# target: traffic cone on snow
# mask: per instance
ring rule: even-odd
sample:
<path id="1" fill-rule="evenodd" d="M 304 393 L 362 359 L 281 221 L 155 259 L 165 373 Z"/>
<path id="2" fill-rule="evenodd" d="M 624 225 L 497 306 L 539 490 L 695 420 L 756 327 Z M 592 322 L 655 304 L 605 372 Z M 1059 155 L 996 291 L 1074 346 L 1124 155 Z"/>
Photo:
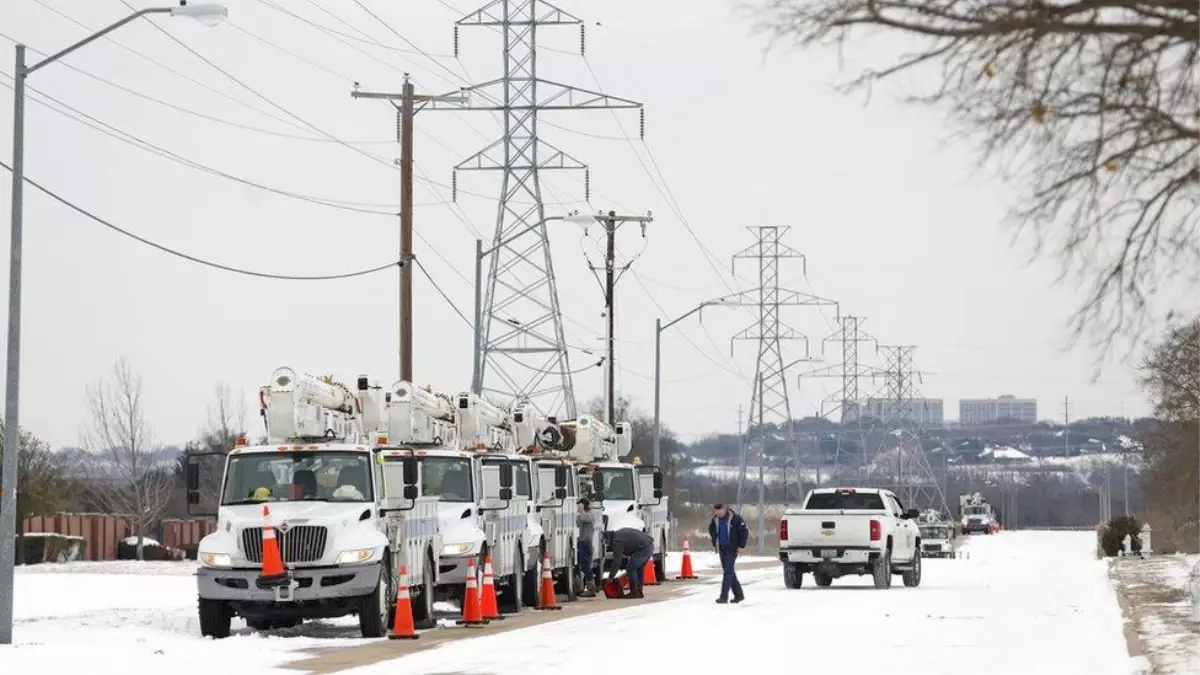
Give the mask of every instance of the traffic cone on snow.
<path id="1" fill-rule="evenodd" d="M 491 556 L 487 555 L 485 558 L 481 597 L 481 615 L 484 620 L 501 620 L 505 618 L 499 613 L 498 606 L 498 601 L 494 581 L 494 576 Z"/>
<path id="2" fill-rule="evenodd" d="M 657 578 L 655 565 L 653 557 L 646 560 L 643 570 L 643 585 L 648 586 L 660 585 Z"/>
<path id="3" fill-rule="evenodd" d="M 396 596 L 393 627 L 387 638 L 391 640 L 402 639 L 415 639 L 419 638 L 415 631 L 409 588 L 407 578 L 407 566 L 401 566 L 399 573 L 398 586 Z"/>
<path id="4" fill-rule="evenodd" d="M 685 536 L 683 540 L 683 549 L 680 575 L 675 579 L 682 580 L 691 580 L 697 578 L 694 572 L 690 552 L 690 548 L 689 537 Z"/>
<path id="5" fill-rule="evenodd" d="M 462 618 L 458 621 L 458 625 L 478 625 L 487 623 L 482 616 L 479 592 L 477 584 L 474 558 L 469 558 L 468 562 L 467 575 L 462 610 Z"/>
<path id="6" fill-rule="evenodd" d="M 544 555 L 541 579 L 541 589 L 539 605 L 536 609 L 543 610 L 560 610 L 563 608 L 557 602 L 554 587 L 555 586 L 552 573 L 552 564 L 549 551 L 547 550 Z"/>
<path id="7" fill-rule="evenodd" d="M 280 586 L 286 584 L 288 576 L 284 568 L 281 554 L 273 525 L 271 524 L 269 507 L 264 504 L 263 511 L 262 544 L 261 548 L 262 556 L 262 569 L 258 580 L 259 586 Z"/>

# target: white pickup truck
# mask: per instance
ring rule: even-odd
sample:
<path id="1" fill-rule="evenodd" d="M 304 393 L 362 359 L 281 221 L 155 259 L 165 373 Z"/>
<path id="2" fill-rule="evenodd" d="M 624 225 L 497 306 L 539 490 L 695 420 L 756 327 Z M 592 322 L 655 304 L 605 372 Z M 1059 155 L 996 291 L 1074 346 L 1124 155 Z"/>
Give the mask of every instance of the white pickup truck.
<path id="1" fill-rule="evenodd" d="M 779 534 L 780 542 L 779 557 L 783 564 L 785 585 L 792 589 L 801 588 L 804 573 L 811 572 L 817 586 L 828 587 L 834 579 L 850 574 L 861 575 L 872 574 L 876 589 L 890 588 L 893 574 L 901 574 L 905 586 L 917 587 L 921 579 L 921 543 L 917 520 L 920 512 L 916 509 L 905 510 L 896 496 L 888 490 L 863 488 L 840 487 L 814 489 L 808 493 L 802 507 L 787 508 L 780 523 Z"/>

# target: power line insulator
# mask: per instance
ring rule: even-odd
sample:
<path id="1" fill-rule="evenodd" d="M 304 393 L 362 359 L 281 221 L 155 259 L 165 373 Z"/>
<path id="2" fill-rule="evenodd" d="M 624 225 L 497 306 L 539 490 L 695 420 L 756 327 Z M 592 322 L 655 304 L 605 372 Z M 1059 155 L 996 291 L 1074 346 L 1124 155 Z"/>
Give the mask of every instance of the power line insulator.
<path id="1" fill-rule="evenodd" d="M 459 56 L 459 26 L 455 24 L 453 31 L 453 53 L 456 58 Z"/>
<path id="2" fill-rule="evenodd" d="M 403 112 L 401 108 L 397 106 L 396 111 L 396 136 L 397 142 L 403 143 Z"/>
<path id="3" fill-rule="evenodd" d="M 452 202 L 457 202 L 457 170 L 453 170 L 452 173 Z"/>
<path id="4" fill-rule="evenodd" d="M 639 131 L 640 139 L 644 141 L 645 131 L 645 107 L 639 109 Z"/>
<path id="5" fill-rule="evenodd" d="M 586 30 L 585 25 L 581 24 L 580 27 L 580 55 L 584 56 L 586 52 Z"/>
<path id="6" fill-rule="evenodd" d="M 584 187 L 585 189 L 585 202 L 590 203 L 590 169 L 585 169 Z"/>

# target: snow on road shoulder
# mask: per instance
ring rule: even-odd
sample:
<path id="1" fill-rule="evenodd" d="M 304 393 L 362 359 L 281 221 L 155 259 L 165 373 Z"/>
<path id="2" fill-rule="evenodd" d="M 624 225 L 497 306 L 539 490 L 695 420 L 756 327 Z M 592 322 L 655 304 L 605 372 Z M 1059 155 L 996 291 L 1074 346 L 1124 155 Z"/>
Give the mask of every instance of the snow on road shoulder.
<path id="1" fill-rule="evenodd" d="M 1153 672 L 1182 673 L 1195 668 L 1200 658 L 1200 625 L 1190 621 L 1190 603 L 1186 591 L 1188 576 L 1192 566 L 1200 562 L 1200 555 L 1160 555 L 1144 559 L 1131 557 L 1111 559 L 1111 574 L 1126 603 L 1129 617 L 1145 652 L 1144 656 Z"/>
<path id="2" fill-rule="evenodd" d="M 49 564 L 17 567 L 15 582 L 15 605 L 14 646 L 0 646 L 0 660 L 6 672 L 34 672 L 64 669 L 97 674 L 135 672 L 143 666 L 179 673 L 210 672 L 223 666 L 249 667 L 261 675 L 286 662 L 301 657 L 299 650 L 362 644 L 355 618 L 309 623 L 296 628 L 260 634 L 249 631 L 239 619 L 234 621 L 235 636 L 217 642 L 200 637 L 197 616 L 195 563 L 114 561 Z"/>
<path id="3" fill-rule="evenodd" d="M 679 599 L 621 609 L 453 643 L 394 660 L 349 671 L 345 675 L 424 675 L 435 672 L 485 672 L 491 675 L 549 675 L 577 669 L 581 655 L 609 654 L 613 649 L 628 649 L 639 671 L 676 671 L 697 673 L 786 671 L 803 662 L 806 672 L 843 672 L 849 664 L 875 663 L 888 672 L 993 675 L 1130 675 L 1135 664 L 1125 651 L 1121 616 L 1103 564 L 1093 558 L 1094 536 L 1090 533 L 1014 533 L 972 538 L 970 560 L 926 560 L 921 588 L 874 589 L 868 577 L 838 579 L 831 588 L 811 588 L 811 577 L 800 590 L 785 590 L 778 565 L 743 573 L 747 600 L 741 605 L 714 605 L 717 578 L 709 577 Z"/>

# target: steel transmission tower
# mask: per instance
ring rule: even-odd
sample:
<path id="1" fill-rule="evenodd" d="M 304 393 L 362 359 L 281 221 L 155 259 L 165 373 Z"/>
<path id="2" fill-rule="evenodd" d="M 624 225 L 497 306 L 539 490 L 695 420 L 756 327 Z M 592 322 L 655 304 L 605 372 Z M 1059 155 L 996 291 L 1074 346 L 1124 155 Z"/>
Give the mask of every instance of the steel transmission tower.
<path id="1" fill-rule="evenodd" d="M 896 459 L 893 468 L 893 491 L 900 495 L 907 508 L 933 508 L 949 513 L 941 483 L 937 478 L 922 445 L 923 412 L 916 409 L 917 400 L 922 401 L 916 386 L 922 374 L 914 368 L 915 346 L 885 346 L 880 348 L 884 356 L 884 366 L 878 373 L 885 377 L 886 397 L 883 402 L 883 418 L 888 430 L 887 439 L 881 444 L 879 456 L 886 456 L 887 445 L 894 443 Z"/>
<path id="2" fill-rule="evenodd" d="M 496 171 L 502 176 L 500 194 L 482 313 L 481 390 L 511 399 L 526 398 L 545 414 L 555 414 L 562 410 L 569 419 L 576 416 L 576 405 L 548 235 L 539 175 L 542 170 L 587 170 L 587 166 L 539 138 L 538 118 L 541 111 L 620 108 L 641 109 L 641 103 L 538 78 L 537 31 L 546 26 L 580 25 L 581 55 L 584 47 L 583 21 L 543 0 L 495 0 L 455 22 L 455 56 L 458 53 L 458 27 L 493 27 L 503 34 L 503 76 L 497 79 L 464 87 L 458 92 L 468 98 L 463 106 L 432 101 L 424 109 L 493 111 L 503 113 L 503 136 L 456 166 L 453 185 L 457 194 L 457 171 Z M 644 116 L 639 127 L 644 134 Z"/>
<path id="3" fill-rule="evenodd" d="M 738 486 L 738 504 L 740 509 L 745 488 L 748 459 L 752 453 L 758 461 L 758 550 L 762 552 L 765 540 L 765 459 L 769 434 L 766 424 L 774 424 L 791 450 L 799 484 L 800 461 L 795 439 L 786 375 L 786 367 L 781 343 L 786 340 L 799 340 L 805 343 L 805 360 L 808 355 L 807 337 L 782 322 L 780 315 L 781 308 L 787 306 L 806 306 L 837 305 L 835 301 L 779 288 L 779 265 L 781 260 L 797 258 L 803 260 L 804 256 L 781 242 L 789 227 L 765 226 L 749 228 L 756 236 L 757 242 L 733 256 L 734 265 L 738 259 L 753 259 L 758 261 L 759 285 L 753 292 L 757 295 L 756 301 L 739 300 L 739 304 L 758 307 L 759 313 L 756 324 L 735 335 L 733 340 L 754 340 L 758 342 L 758 352 L 746 433 L 754 436 L 743 447 L 740 459 Z M 744 298 L 750 291 L 738 295 Z"/>

